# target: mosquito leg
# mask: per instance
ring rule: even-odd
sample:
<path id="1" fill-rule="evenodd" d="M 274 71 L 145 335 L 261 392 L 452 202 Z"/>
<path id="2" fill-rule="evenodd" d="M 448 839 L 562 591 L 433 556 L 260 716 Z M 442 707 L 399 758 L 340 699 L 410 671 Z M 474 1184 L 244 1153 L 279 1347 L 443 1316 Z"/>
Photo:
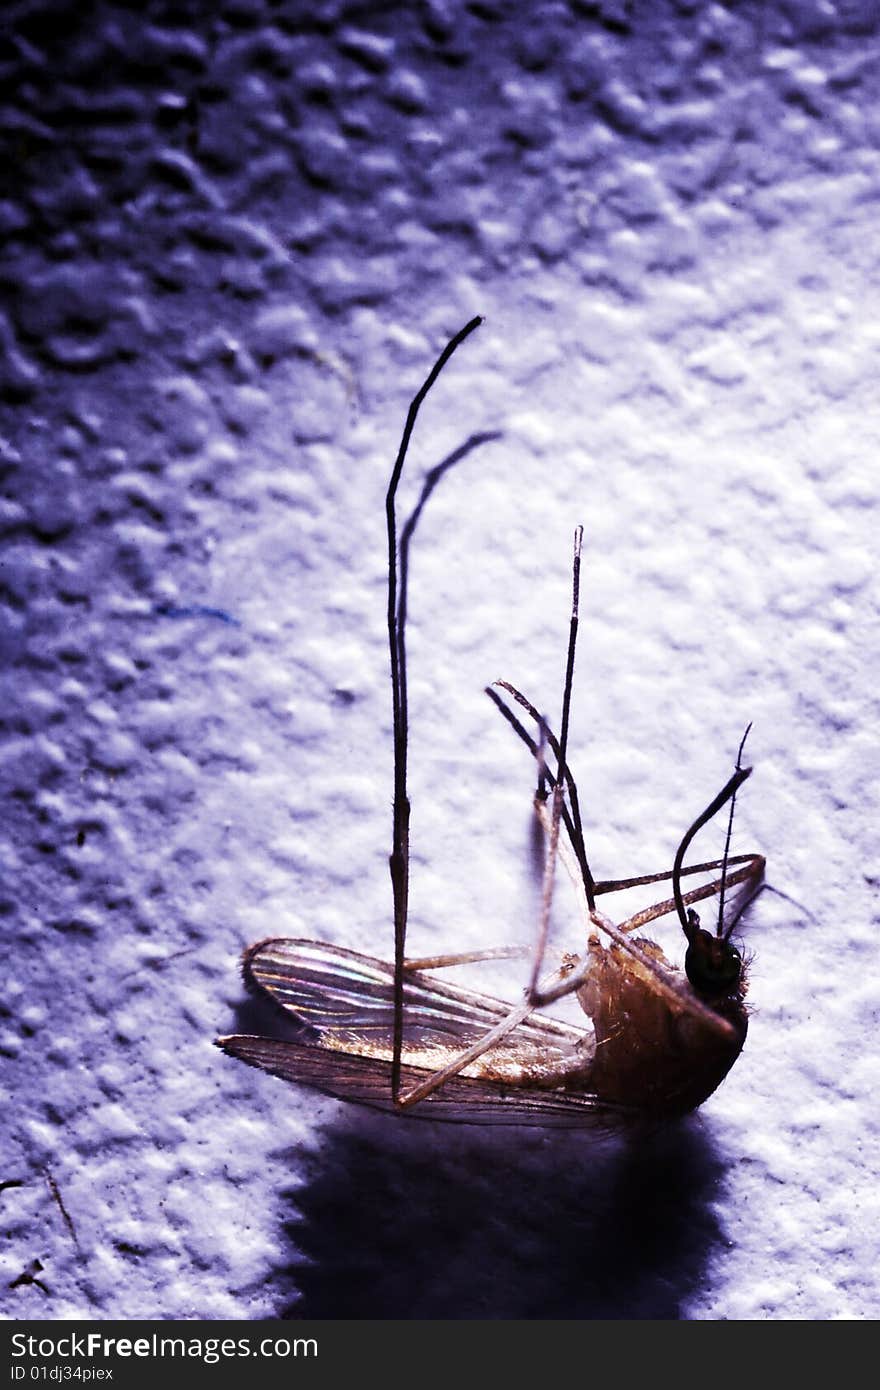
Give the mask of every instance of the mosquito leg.
<path id="1" fill-rule="evenodd" d="M 593 881 L 586 858 L 576 789 L 570 770 L 566 769 L 566 784 L 571 802 L 571 811 L 563 799 L 561 814 L 572 848 L 577 856 L 583 881 L 591 886 Z M 498 696 L 494 688 L 490 686 L 484 690 L 496 707 L 528 748 L 540 766 L 539 744 L 525 729 L 513 713 Z M 533 715 L 534 719 L 546 730 L 548 742 L 558 757 L 558 742 L 541 716 L 521 695 L 505 682 L 499 680 L 498 685 L 510 691 Z M 543 772 L 546 783 L 552 787 L 556 779 L 543 761 Z M 546 789 L 541 787 L 539 777 L 539 785 L 536 797 L 539 804 L 546 802 Z"/>
<path id="2" fill-rule="evenodd" d="M 564 783 L 571 805 L 570 813 L 564 802 L 562 816 L 573 847 L 580 863 L 588 898 L 592 898 L 593 878 L 587 860 L 577 787 L 567 764 L 564 769 Z M 518 704 L 526 710 L 539 726 L 543 725 L 547 739 L 559 763 L 560 745 L 545 719 L 526 697 L 507 681 L 499 680 L 494 684 L 509 693 Z M 539 759 L 539 745 L 528 733 L 490 685 L 485 691 L 504 717 L 537 760 Z M 554 785 L 555 781 L 545 764 L 544 771 L 550 786 Z"/>
<path id="3" fill-rule="evenodd" d="M 542 888 L 541 905 L 538 934 L 531 974 L 527 992 L 528 999 L 533 1001 L 537 993 L 539 972 L 542 966 L 548 939 L 557 860 L 559 851 L 562 799 L 562 783 L 560 779 L 554 787 L 551 800 L 550 825 Z"/>
<path id="4" fill-rule="evenodd" d="M 728 888 L 742 884 L 747 885 L 745 898 L 739 906 L 734 920 L 734 924 L 759 889 L 765 866 L 764 857 L 756 854 L 749 856 L 737 856 L 726 861 L 728 869 L 733 862 L 740 862 L 744 865 L 734 873 L 723 874 L 709 883 L 681 895 L 680 900 L 683 906 L 689 906 L 696 902 L 705 900 L 719 894 L 725 880 Z M 644 910 L 631 917 L 619 929 L 627 932 L 637 930 L 651 921 L 677 910 L 678 901 L 673 897 Z M 707 866 L 714 868 L 723 868 L 723 861 L 718 861 L 715 865 Z M 662 877 L 672 877 L 668 874 Z"/>
<path id="5" fill-rule="evenodd" d="M 736 865 L 748 866 L 726 875 L 727 887 L 743 884 L 752 885 L 738 908 L 734 918 L 734 924 L 760 887 L 765 867 L 765 858 L 757 854 L 742 854 L 726 858 L 726 869 Z M 673 878 L 673 870 L 618 880 L 598 881 L 595 886 L 596 896 L 669 880 Z M 676 909 L 676 900 L 672 898 L 656 905 L 629 919 L 627 930 L 634 930 Z M 682 902 L 686 906 L 713 896 L 720 891 L 721 877 L 683 895 Z M 689 866 L 681 870 L 680 877 L 720 870 L 725 874 L 725 859 L 720 859 Z"/>
<path id="6" fill-rule="evenodd" d="M 420 971 L 429 971 L 462 965 L 496 960 L 521 959 L 531 955 L 531 948 L 524 946 L 509 946 L 452 954 L 446 954 L 420 958 L 405 958 L 404 967 L 407 972 Z"/>
<path id="7" fill-rule="evenodd" d="M 400 444 L 386 494 L 386 514 L 388 549 L 388 599 L 387 614 L 390 654 L 393 714 L 394 772 L 392 848 L 389 861 L 394 905 L 395 954 L 393 1053 L 391 1080 L 392 1098 L 396 1099 L 400 1086 L 403 1033 L 403 988 L 409 876 L 409 826 L 410 808 L 407 783 L 408 721 L 405 637 L 406 605 L 406 554 L 401 554 L 400 583 L 398 587 L 398 551 L 396 509 L 396 494 L 413 431 L 421 405 L 449 359 L 458 347 L 483 320 L 476 316 L 449 341 L 410 404 Z"/>
<path id="8" fill-rule="evenodd" d="M 572 602 L 564 688 L 561 730 L 558 755 L 558 775 L 552 791 L 549 838 L 542 893 L 541 913 L 533 967 L 526 997 L 533 1002 L 538 992 L 539 979 L 548 939 L 558 851 L 564 787 L 567 767 L 566 757 L 577 633 L 579 620 L 579 586 L 583 527 L 577 526 L 574 536 Z M 539 748 L 542 773 L 539 785 L 543 784 L 544 776 L 543 747 L 548 730 L 543 717 L 540 722 L 542 733 Z M 586 888 L 588 898 L 592 897 L 590 890 Z"/>
<path id="9" fill-rule="evenodd" d="M 670 880 L 674 872 L 670 869 L 665 871 L 613 880 L 601 880 L 596 882 L 595 887 L 596 896 Z M 702 872 L 713 872 L 722 868 L 724 860 L 717 859 L 698 864 L 690 865 L 681 871 L 681 877 L 690 876 Z M 750 863 L 762 857 L 754 854 L 743 854 L 729 857 L 727 863 L 731 865 Z"/>

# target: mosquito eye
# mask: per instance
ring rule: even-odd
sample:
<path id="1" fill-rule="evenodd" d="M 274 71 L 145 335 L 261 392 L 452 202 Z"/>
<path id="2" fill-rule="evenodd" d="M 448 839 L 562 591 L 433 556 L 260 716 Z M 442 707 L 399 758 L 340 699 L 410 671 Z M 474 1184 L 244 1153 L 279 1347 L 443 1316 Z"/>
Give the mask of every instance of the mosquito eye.
<path id="1" fill-rule="evenodd" d="M 705 930 L 700 930 L 694 936 L 687 950 L 685 958 L 685 969 L 690 983 L 699 994 L 710 996 L 729 993 L 738 986 L 742 972 L 742 959 L 739 952 L 729 942 L 721 940 Z"/>

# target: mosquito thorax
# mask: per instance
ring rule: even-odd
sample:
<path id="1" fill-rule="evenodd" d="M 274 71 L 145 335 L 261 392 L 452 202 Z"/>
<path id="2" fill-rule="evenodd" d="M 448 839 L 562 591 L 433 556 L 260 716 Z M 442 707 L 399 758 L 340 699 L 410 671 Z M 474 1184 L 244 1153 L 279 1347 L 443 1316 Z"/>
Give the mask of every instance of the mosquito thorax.
<path id="1" fill-rule="evenodd" d="M 708 1000 L 737 993 L 742 979 L 743 962 L 740 953 L 729 941 L 714 935 L 705 929 L 697 928 L 690 937 L 685 959 L 685 969 L 689 982 L 697 993 Z"/>

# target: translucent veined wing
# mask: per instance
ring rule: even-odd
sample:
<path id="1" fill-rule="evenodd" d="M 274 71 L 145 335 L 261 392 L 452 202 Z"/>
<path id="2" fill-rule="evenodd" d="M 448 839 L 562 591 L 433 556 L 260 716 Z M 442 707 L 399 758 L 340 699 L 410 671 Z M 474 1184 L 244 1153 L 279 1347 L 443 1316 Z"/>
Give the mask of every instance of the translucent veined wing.
<path id="1" fill-rule="evenodd" d="M 392 965 L 342 947 L 306 940 L 283 938 L 260 942 L 245 953 L 243 967 L 246 980 L 256 984 L 295 1019 L 320 1031 L 323 1045 L 348 1051 L 364 1047 L 374 1056 L 386 1039 L 390 1048 L 394 1014 L 394 971 Z M 511 1006 L 495 998 L 457 987 L 428 974 L 407 971 L 404 984 L 405 1035 L 408 1046 L 461 1048 L 504 1019 Z M 554 1058 L 582 1048 L 592 1035 L 589 1031 L 535 1014 L 519 1025 L 505 1041 L 508 1046 L 542 1048 Z"/>
<path id="2" fill-rule="evenodd" d="M 585 1128 L 617 1133 L 643 1122 L 637 1111 L 602 1101 L 591 1094 L 513 1086 L 483 1078 L 455 1076 L 405 1113 L 411 1117 L 456 1123 L 518 1125 L 563 1128 Z M 228 1054 L 279 1077 L 310 1087 L 333 1097 L 388 1112 L 396 1110 L 391 1100 L 391 1065 L 388 1059 L 329 1050 L 324 1047 L 254 1036 L 239 1035 L 218 1039 L 218 1045 Z M 401 1082 L 406 1089 L 424 1078 L 424 1070 L 404 1065 Z"/>
<path id="3" fill-rule="evenodd" d="M 393 1028 L 393 966 L 338 946 L 284 937 L 260 943 L 246 952 L 244 975 L 298 1021 L 318 1031 L 316 1041 L 291 1041 L 239 1034 L 217 1040 L 225 1052 L 270 1073 L 340 1098 L 391 1112 L 391 1063 Z M 406 1113 L 419 1117 L 457 1122 L 619 1129 L 635 1116 L 624 1108 L 599 1101 L 589 1090 L 588 1075 L 594 1049 L 593 1032 L 533 1014 L 462 1074 L 450 1079 Z M 405 987 L 404 1090 L 424 1079 L 506 1016 L 510 1005 L 416 972 L 407 972 Z"/>

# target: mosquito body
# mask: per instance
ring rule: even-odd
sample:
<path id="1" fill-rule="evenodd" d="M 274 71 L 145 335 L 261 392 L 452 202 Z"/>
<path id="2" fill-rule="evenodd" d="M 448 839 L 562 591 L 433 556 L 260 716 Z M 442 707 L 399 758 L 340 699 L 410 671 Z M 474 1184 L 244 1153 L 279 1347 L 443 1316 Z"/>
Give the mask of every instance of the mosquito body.
<path id="1" fill-rule="evenodd" d="M 444 967 L 525 954 L 517 949 L 500 948 L 420 960 L 405 956 L 409 861 L 408 737 L 405 633 L 409 544 L 422 508 L 442 475 L 465 452 L 461 449 L 427 475 L 419 503 L 397 538 L 396 492 L 419 407 L 451 354 L 481 321 L 476 318 L 449 342 L 411 405 L 387 495 L 389 570 L 388 618 L 394 715 L 395 763 L 393 842 L 390 863 L 394 898 L 395 950 L 392 964 L 330 944 L 294 938 L 269 939 L 246 950 L 243 965 L 245 981 L 267 995 L 303 1028 L 295 1040 L 237 1034 L 217 1040 L 225 1052 L 265 1071 L 336 1097 L 393 1112 L 458 1122 L 595 1128 L 617 1131 L 676 1118 L 696 1108 L 716 1089 L 742 1050 L 747 1030 L 744 965 L 729 936 L 762 879 L 765 861 L 759 854 L 729 855 L 735 797 L 751 770 L 741 766 L 744 736 L 732 777 L 685 833 L 670 871 L 616 880 L 595 880 L 589 866 L 577 790 L 566 756 L 577 628 L 581 533 L 575 533 L 572 611 L 559 739 L 529 700 L 506 681 L 488 689 L 489 696 L 538 764 L 535 808 L 546 833 L 547 851 L 539 929 L 524 998 L 515 1005 L 447 983 L 435 973 Z M 586 930 L 586 949 L 543 976 L 557 863 L 561 862 L 574 884 Z M 609 893 L 667 881 L 673 895 L 618 923 L 598 910 L 597 899 Z M 683 866 L 692 838 L 728 804 L 727 841 L 722 859 Z M 687 942 L 684 971 L 672 966 L 657 943 L 638 934 L 652 921 L 676 912 Z M 586 1014 L 585 1027 L 562 1022 L 538 1011 L 572 993 Z M 702 929 L 693 904 L 711 898 L 718 902 L 716 931 Z M 681 881 L 696 874 L 710 880 L 684 892 Z M 517 713 L 523 710 L 535 728 L 534 737 Z"/>

